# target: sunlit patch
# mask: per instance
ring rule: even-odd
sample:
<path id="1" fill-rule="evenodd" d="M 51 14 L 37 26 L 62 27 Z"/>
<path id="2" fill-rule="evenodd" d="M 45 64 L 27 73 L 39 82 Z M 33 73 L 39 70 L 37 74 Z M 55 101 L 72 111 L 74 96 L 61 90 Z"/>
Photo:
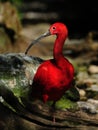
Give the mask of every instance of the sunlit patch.
<path id="1" fill-rule="evenodd" d="M 43 70 L 48 71 L 48 68 L 44 66 L 45 67 L 42 67 Z"/>
<path id="2" fill-rule="evenodd" d="M 0 102 L 4 102 L 4 100 L 2 96 L 0 96 Z"/>

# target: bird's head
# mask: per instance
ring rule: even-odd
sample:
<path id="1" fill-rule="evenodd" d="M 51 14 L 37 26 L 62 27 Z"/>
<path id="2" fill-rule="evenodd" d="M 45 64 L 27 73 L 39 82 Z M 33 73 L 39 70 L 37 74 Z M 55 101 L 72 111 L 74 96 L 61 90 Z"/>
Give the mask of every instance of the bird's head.
<path id="1" fill-rule="evenodd" d="M 63 35 L 64 35 L 64 38 L 66 35 L 66 38 L 68 34 L 68 30 L 66 26 L 67 25 L 62 24 L 64 23 L 57 22 L 53 24 L 52 24 L 47 32 L 46 32 L 33 41 L 26 50 L 25 53 L 26 54 L 27 54 L 29 50 L 32 46 L 33 45 L 43 38 L 51 35 L 60 35 L 58 34 Z"/>
<path id="2" fill-rule="evenodd" d="M 53 24 L 50 26 L 50 27 L 49 31 L 51 35 L 56 35 L 63 34 L 67 36 L 68 34 L 68 30 L 66 26 L 67 25 L 62 24 L 64 23 L 57 22 Z"/>

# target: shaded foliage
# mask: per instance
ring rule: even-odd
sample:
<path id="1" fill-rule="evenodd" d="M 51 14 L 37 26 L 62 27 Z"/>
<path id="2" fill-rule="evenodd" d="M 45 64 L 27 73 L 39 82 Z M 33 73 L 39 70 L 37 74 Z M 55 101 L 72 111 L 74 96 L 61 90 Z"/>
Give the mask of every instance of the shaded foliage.
<path id="1" fill-rule="evenodd" d="M 23 1 L 21 0 L 0 0 L 0 2 L 7 2 L 7 1 L 12 3 L 13 4 L 19 4 Z"/>

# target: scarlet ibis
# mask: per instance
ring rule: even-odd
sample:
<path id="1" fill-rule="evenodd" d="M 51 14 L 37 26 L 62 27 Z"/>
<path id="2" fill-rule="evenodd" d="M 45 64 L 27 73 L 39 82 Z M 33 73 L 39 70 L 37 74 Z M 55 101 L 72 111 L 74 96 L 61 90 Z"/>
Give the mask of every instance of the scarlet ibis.
<path id="1" fill-rule="evenodd" d="M 39 40 L 44 37 L 51 35 L 56 35 L 56 39 L 54 44 L 53 55 L 53 59 L 45 60 L 47 61 L 42 62 L 38 68 L 33 80 L 32 87 L 32 97 L 34 98 L 41 99 L 45 104 L 48 101 L 53 101 L 53 104 L 61 98 L 65 92 L 66 91 L 70 88 L 73 80 L 74 74 L 74 68 L 72 64 L 65 58 L 62 52 L 63 46 L 66 39 L 68 35 L 68 31 L 67 27 L 63 23 L 57 22 L 53 24 L 52 24 L 47 32 L 43 34 L 39 37 L 32 43 L 30 45 L 27 49 L 25 53 L 26 55 L 28 51 L 31 47 L 33 43 L 34 45 Z"/>

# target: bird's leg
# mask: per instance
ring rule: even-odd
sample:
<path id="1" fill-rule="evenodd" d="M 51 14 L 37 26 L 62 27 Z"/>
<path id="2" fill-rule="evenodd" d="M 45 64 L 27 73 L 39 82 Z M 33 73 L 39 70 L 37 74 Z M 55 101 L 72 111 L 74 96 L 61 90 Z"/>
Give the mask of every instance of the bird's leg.
<path id="1" fill-rule="evenodd" d="M 50 106 L 54 109 L 52 110 L 55 110 L 55 107 L 56 101 L 53 101 L 52 105 Z"/>
<path id="2" fill-rule="evenodd" d="M 52 107 L 52 113 L 53 119 L 53 123 L 55 123 L 55 112 L 54 114 L 55 110 L 55 106 L 56 102 L 54 100 L 53 103 L 51 107 Z"/>

